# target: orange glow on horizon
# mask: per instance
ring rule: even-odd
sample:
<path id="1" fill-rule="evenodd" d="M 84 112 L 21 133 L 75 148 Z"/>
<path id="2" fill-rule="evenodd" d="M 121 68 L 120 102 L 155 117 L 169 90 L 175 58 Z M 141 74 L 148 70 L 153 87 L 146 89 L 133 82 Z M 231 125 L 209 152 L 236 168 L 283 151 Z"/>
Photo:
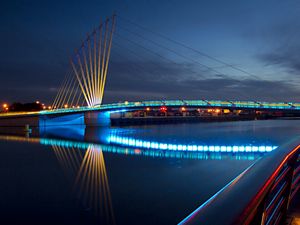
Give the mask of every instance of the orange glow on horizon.
<path id="1" fill-rule="evenodd" d="M 224 109 L 224 113 L 226 114 L 231 112 L 230 111 L 229 109 Z"/>

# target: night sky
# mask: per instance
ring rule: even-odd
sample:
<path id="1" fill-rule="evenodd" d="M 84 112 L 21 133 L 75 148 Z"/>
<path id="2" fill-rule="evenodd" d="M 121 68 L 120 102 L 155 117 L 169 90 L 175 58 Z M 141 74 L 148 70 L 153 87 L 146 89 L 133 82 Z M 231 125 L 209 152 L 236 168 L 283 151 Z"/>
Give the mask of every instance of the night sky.
<path id="1" fill-rule="evenodd" d="M 69 60 L 88 33 L 102 21 L 116 12 L 117 16 L 116 34 L 113 40 L 112 52 L 104 100 L 106 102 L 114 102 L 128 100 L 173 99 L 215 99 L 283 101 L 300 101 L 300 0 L 254 0 L 250 1 L 232 0 L 196 0 L 192 1 L 134 0 L 80 1 L 56 0 L 12 0 L 0 2 L 0 51 L 0 103 L 17 101 L 26 102 L 38 100 L 47 103 L 51 103 L 63 78 L 70 67 Z M 245 73 L 203 56 L 192 50 L 162 37 L 158 33 L 244 71 Z M 126 37 L 146 48 L 141 48 L 137 45 L 127 42 L 120 37 Z M 128 21 L 131 21 L 141 26 L 136 26 Z M 214 69 L 209 71 L 206 66 Z M 134 36 L 135 32 L 141 36 Z"/>

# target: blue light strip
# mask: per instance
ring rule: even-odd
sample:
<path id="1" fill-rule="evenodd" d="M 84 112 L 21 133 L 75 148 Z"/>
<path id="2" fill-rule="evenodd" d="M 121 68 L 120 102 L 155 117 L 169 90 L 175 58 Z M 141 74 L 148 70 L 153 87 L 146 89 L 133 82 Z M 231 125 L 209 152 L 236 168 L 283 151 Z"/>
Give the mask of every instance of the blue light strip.
<path id="1" fill-rule="evenodd" d="M 164 101 L 151 101 L 129 102 L 117 103 L 98 105 L 91 107 L 69 108 L 63 109 L 49 110 L 41 111 L 38 113 L 43 114 L 70 113 L 79 112 L 99 110 L 112 111 L 118 112 L 116 111 L 121 110 L 129 110 L 140 109 L 146 107 L 159 107 L 163 105 L 169 107 L 177 107 L 181 106 L 192 107 L 209 107 L 214 108 L 214 107 L 242 109 L 254 109 L 263 110 L 267 109 L 290 110 L 300 110 L 300 103 L 284 102 L 267 102 L 245 101 L 233 101 L 211 100 L 166 100 Z"/>
<path id="2" fill-rule="evenodd" d="M 43 145 L 58 146 L 62 146 L 68 148 L 79 148 L 85 150 L 89 148 L 89 147 L 93 147 L 93 149 L 98 149 L 107 152 L 119 154 L 140 156 L 166 158 L 179 158 L 190 159 L 205 160 L 209 159 L 216 160 L 221 160 L 225 158 L 229 158 L 237 160 L 253 160 L 258 157 L 259 152 L 250 152 L 246 154 L 244 153 L 237 152 L 234 156 L 230 155 L 226 152 L 215 152 L 183 151 L 176 151 L 145 149 L 139 150 L 141 149 L 125 147 L 114 145 L 106 145 L 90 143 L 74 141 L 57 139 L 41 138 L 39 142 Z"/>
<path id="3" fill-rule="evenodd" d="M 163 143 L 159 142 L 136 139 L 128 137 L 123 137 L 115 135 L 112 135 L 107 138 L 108 143 L 117 144 L 119 145 L 132 147 L 150 149 L 155 149 L 173 151 L 181 151 L 204 152 L 227 152 L 227 153 L 231 152 L 236 153 L 234 152 L 243 153 L 247 152 L 251 153 L 255 153 L 262 152 L 260 153 L 271 152 L 279 146 L 260 146 L 244 145 L 240 146 L 236 145 L 232 146 L 222 145 L 193 145 L 181 144 Z"/>

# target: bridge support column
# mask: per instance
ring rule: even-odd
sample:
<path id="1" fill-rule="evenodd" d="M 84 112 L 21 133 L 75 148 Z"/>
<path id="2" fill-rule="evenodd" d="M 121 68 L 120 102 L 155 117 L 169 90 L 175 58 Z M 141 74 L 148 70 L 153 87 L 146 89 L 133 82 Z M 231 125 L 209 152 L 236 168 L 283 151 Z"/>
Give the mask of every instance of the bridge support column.
<path id="1" fill-rule="evenodd" d="M 110 116 L 110 112 L 101 112 L 92 111 L 88 112 L 85 112 L 84 119 L 85 125 L 88 126 L 107 126 L 111 124 Z"/>
<path id="2" fill-rule="evenodd" d="M 84 113 L 76 113 L 72 114 L 68 114 L 66 115 L 61 114 L 55 115 L 45 115 L 39 116 L 39 125 L 40 127 L 53 126 L 58 126 L 77 125 L 84 125 Z"/>

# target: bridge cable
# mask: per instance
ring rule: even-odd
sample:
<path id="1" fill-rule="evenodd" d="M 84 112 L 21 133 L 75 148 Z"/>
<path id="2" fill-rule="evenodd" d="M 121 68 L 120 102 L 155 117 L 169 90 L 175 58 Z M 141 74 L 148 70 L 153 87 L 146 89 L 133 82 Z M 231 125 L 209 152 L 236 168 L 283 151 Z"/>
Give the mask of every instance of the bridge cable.
<path id="1" fill-rule="evenodd" d="M 136 71 L 137 69 L 142 72 L 145 72 L 151 75 L 155 74 L 154 71 L 145 70 L 144 68 L 137 63 L 133 62 L 130 65 L 133 70 L 131 71 L 127 68 L 130 66 L 128 65 L 124 68 L 129 72 Z M 138 54 L 130 49 L 129 52 L 130 53 L 136 57 L 140 59 L 141 57 L 142 56 L 138 56 Z M 247 95 L 242 94 L 244 93 L 239 93 L 237 90 L 233 90 L 233 92 L 238 92 L 238 94 L 242 96 L 243 97 L 247 98 Z M 127 58 L 118 53 L 114 51 L 113 50 L 113 54 L 117 54 L 119 57 L 123 57 L 123 58 L 127 59 Z M 124 46 L 118 45 L 115 43 L 114 45 L 116 46 L 117 45 L 118 47 L 125 48 Z M 111 64 L 113 65 L 114 63 L 112 60 Z M 135 69 L 133 66 L 133 65 L 136 67 Z M 192 72 L 194 72 L 193 70 Z"/>
<path id="2" fill-rule="evenodd" d="M 62 81 L 58 91 L 54 100 L 51 107 L 52 109 L 56 108 L 56 105 L 61 93 L 63 90 L 64 86 L 67 81 L 67 80 L 70 75 L 70 74 L 72 71 L 70 70 L 64 77 L 63 81 Z"/>
<path id="3" fill-rule="evenodd" d="M 54 106 L 54 108 L 60 108 L 60 103 L 65 93 L 66 89 L 66 87 L 69 81 L 72 77 L 72 71 L 70 71 L 68 75 L 66 77 L 66 82 L 62 85 L 61 92 L 60 92 L 56 102 Z"/>
<path id="4" fill-rule="evenodd" d="M 74 76 L 72 76 L 68 83 L 65 87 L 64 90 L 64 94 L 62 98 L 59 103 L 60 103 L 59 107 L 62 108 L 63 108 L 63 107 L 66 103 L 65 101 L 68 95 L 68 93 L 70 89 L 70 88 L 74 82 L 75 80 Z"/>
<path id="5" fill-rule="evenodd" d="M 203 67 L 205 67 L 205 68 L 214 72 L 217 74 L 222 74 L 222 73 L 215 69 L 199 62 L 193 59 L 183 55 L 182 54 L 175 51 L 169 48 L 157 43 L 153 41 L 143 37 L 140 35 L 135 33 L 135 35 L 136 35 L 150 42 L 155 45 L 159 46 L 159 47 L 164 49 L 170 52 L 171 52 L 176 55 L 189 61 L 191 61 L 198 64 Z"/>
<path id="6" fill-rule="evenodd" d="M 142 46 L 142 45 L 131 40 L 116 33 L 115 36 L 120 37 L 120 38 L 125 40 L 141 48 L 142 48 L 147 51 L 153 54 L 170 62 L 174 64 L 178 64 L 177 65 L 179 64 L 174 61 L 154 51 L 144 46 Z M 239 95 L 243 95 L 242 96 L 247 98 L 249 96 L 242 94 L 244 93 L 239 93 Z M 242 81 L 236 79 L 235 81 L 239 83 L 242 83 Z M 189 70 L 194 73 L 195 72 L 189 69 L 187 70 Z M 119 45 L 115 43 L 113 44 L 116 45 L 121 46 Z M 131 49 L 130 52 L 133 52 Z M 122 46 L 124 49 L 125 47 Z M 227 75 L 223 74 L 224 75 L 226 76 Z M 222 76 L 222 73 L 220 73 L 221 74 Z"/>
<path id="7" fill-rule="evenodd" d="M 161 37 L 162 38 L 174 43 L 175 44 L 180 45 L 180 46 L 193 51 L 203 56 L 221 64 L 227 67 L 229 67 L 235 70 L 243 73 L 248 75 L 261 81 L 263 81 L 261 78 L 238 67 L 232 65 L 224 61 L 218 59 L 202 52 L 191 47 L 174 40 L 168 37 L 157 32 L 151 30 L 133 22 L 125 18 L 123 18 L 118 15 L 118 17 L 142 29 Z M 169 48 L 157 43 L 156 42 L 145 37 L 135 32 L 131 31 L 126 28 L 119 26 L 122 29 L 127 31 L 127 32 L 137 36 L 160 47 L 172 52 L 177 55 L 183 57 L 203 66 L 222 75 L 225 73 L 221 73 L 214 68 L 208 66 L 204 64 L 198 62 L 193 59 L 186 57 L 179 53 Z M 276 101 L 278 99 L 272 96 L 268 96 L 272 99 Z M 237 79 L 234 80 L 238 81 Z"/>
<path id="8" fill-rule="evenodd" d="M 191 58 L 185 56 L 180 53 L 177 52 L 156 42 L 145 37 L 135 32 L 133 32 L 125 28 L 123 28 L 119 26 L 121 29 L 125 30 L 129 33 L 131 33 L 153 44 L 159 46 L 159 47 L 171 52 L 179 56 L 188 60 L 189 61 L 193 61 L 193 62 L 205 67 L 209 70 L 213 71 L 218 74 L 227 76 L 223 73 L 219 71 L 214 68 L 210 67 L 195 60 Z M 262 80 L 260 78 L 255 75 L 251 74 L 248 75 L 250 75 L 258 80 Z M 233 79 L 235 80 L 239 83 L 243 84 L 243 82 L 242 81 L 238 79 Z M 269 97 L 274 100 L 276 99 L 272 96 Z M 130 40 L 128 39 L 127 39 L 128 41 Z"/>
<path id="9" fill-rule="evenodd" d="M 260 79 L 259 77 L 243 69 L 228 63 L 215 57 L 209 55 L 203 52 L 193 48 L 192 47 L 175 40 L 172 39 L 160 33 L 149 29 L 130 20 L 118 15 L 118 18 L 120 18 L 124 21 L 133 25 L 140 28 L 141 29 L 151 33 L 160 37 L 168 41 L 173 43 L 190 50 L 200 55 L 219 63 L 238 71 L 253 77 Z"/>

